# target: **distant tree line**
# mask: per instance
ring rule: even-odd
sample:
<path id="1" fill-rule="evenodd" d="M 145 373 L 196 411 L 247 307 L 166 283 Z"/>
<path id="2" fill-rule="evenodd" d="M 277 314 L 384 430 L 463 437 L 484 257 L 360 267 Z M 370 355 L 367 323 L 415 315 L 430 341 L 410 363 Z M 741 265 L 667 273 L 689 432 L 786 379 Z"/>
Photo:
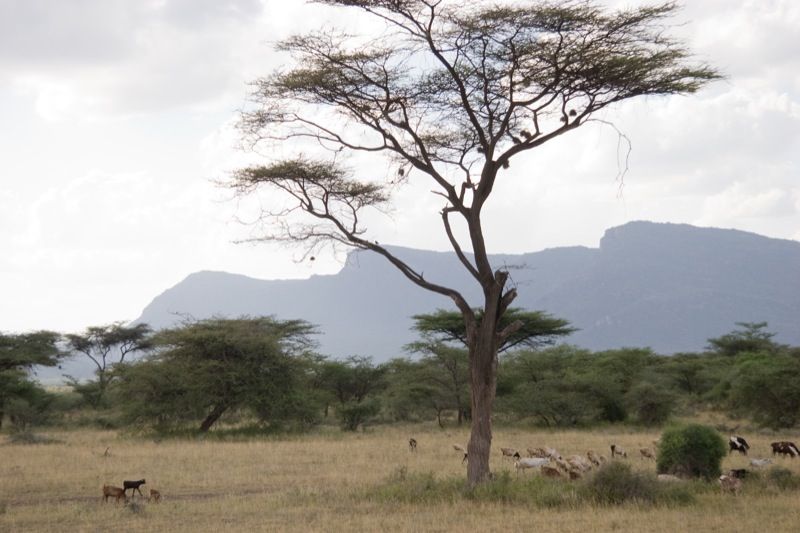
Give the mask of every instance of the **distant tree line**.
<path id="1" fill-rule="evenodd" d="M 246 427 L 269 431 L 306 430 L 320 424 L 335 423 L 349 432 L 374 423 L 436 421 L 440 427 L 465 424 L 470 418 L 470 380 L 461 316 L 448 310 L 414 317 L 419 339 L 406 347 L 407 355 L 377 365 L 370 357 L 356 356 L 337 361 L 317 354 L 313 326 L 303 320 L 280 320 L 270 317 L 199 320 L 154 333 L 146 325 L 126 326 L 120 323 L 86 329 L 83 334 L 62 335 L 45 331 L 27 334 L 0 334 L 0 424 L 8 420 L 15 431 L 49 423 L 69 424 L 81 418 L 74 413 L 95 413 L 103 425 L 169 432 L 186 431 L 206 432 L 215 427 Z M 712 408 L 775 429 L 800 425 L 800 348 L 777 344 L 765 323 L 739 323 L 734 331 L 710 340 L 705 352 L 661 356 L 645 348 L 625 348 L 596 352 L 555 342 L 573 330 L 567 321 L 542 313 L 513 309 L 503 318 L 523 325 L 499 350 L 496 418 L 507 422 L 548 427 L 583 427 L 609 423 L 627 423 L 649 426 L 660 425 L 676 415 Z M 95 364 L 95 378 L 88 381 L 69 380 L 71 394 L 47 392 L 30 373 L 36 365 L 52 366 L 69 356 L 89 357 Z M 132 362 L 128 356 L 137 351 L 142 356 Z"/>

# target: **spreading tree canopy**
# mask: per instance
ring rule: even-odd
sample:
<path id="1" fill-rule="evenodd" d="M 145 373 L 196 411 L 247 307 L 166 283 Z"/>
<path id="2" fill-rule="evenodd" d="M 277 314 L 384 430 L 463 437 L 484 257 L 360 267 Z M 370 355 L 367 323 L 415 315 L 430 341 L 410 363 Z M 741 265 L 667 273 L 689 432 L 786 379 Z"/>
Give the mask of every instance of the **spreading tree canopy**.
<path id="1" fill-rule="evenodd" d="M 230 185 L 243 195 L 265 188 L 283 193 L 277 207 L 264 209 L 264 239 L 305 245 L 309 253 L 331 241 L 382 255 L 413 283 L 451 299 L 462 315 L 470 359 L 472 430 L 469 446 L 468 480 L 473 485 L 488 478 L 492 411 L 495 395 L 498 350 L 523 324 L 501 320 L 516 296 L 516 288 L 508 286 L 509 271 L 492 265 L 481 216 L 496 184 L 512 161 L 568 132 L 596 121 L 599 113 L 615 104 L 635 97 L 692 93 L 720 75 L 713 69 L 692 59 L 684 44 L 670 36 L 666 24 L 678 7 L 671 1 L 611 12 L 593 0 L 567 0 L 470 3 L 442 0 L 322 0 L 318 3 L 364 13 L 385 24 L 385 32 L 374 40 L 329 29 L 291 37 L 278 44 L 278 49 L 293 56 L 290 65 L 254 82 L 253 105 L 243 113 L 241 124 L 244 136 L 257 147 L 297 147 L 298 154 L 236 171 Z M 443 231 L 461 263 L 481 289 L 482 299 L 476 307 L 446 281 L 431 279 L 375 240 L 364 223 L 367 211 L 388 207 L 394 188 L 412 180 L 426 180 L 443 204 L 439 212 Z M 394 169 L 384 177 L 346 168 L 339 154 L 383 155 Z M 554 169 L 530 168 L 529 179 Z M 311 145 L 321 148 L 312 154 L 299 151 Z"/>

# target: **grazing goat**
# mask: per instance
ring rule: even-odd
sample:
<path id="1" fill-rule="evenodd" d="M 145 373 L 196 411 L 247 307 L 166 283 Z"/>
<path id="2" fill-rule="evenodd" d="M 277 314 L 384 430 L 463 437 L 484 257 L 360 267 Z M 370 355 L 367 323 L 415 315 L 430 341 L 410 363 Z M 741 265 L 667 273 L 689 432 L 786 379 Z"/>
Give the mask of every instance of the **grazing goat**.
<path id="1" fill-rule="evenodd" d="M 553 467 L 548 465 L 542 465 L 540 468 L 541 474 L 547 477 L 554 478 L 561 478 L 562 475 L 558 468 Z"/>
<path id="2" fill-rule="evenodd" d="M 640 448 L 640 452 L 642 460 L 643 459 L 649 459 L 656 460 L 656 458 L 655 454 L 651 449 L 647 448 Z"/>
<path id="3" fill-rule="evenodd" d="M 103 493 L 103 498 L 104 502 L 107 502 L 109 497 L 114 497 L 117 503 L 122 499 L 124 503 L 127 503 L 127 496 L 124 489 L 118 487 L 107 485 L 103 485 L 102 489 Z"/>
<path id="4" fill-rule="evenodd" d="M 453 444 L 453 448 L 457 451 L 463 453 L 463 455 L 462 464 L 467 461 L 468 461 L 468 454 L 466 449 L 462 446 L 458 444 Z"/>
<path id="5" fill-rule="evenodd" d="M 527 448 L 527 451 L 530 457 L 544 458 L 549 457 L 548 453 L 547 452 L 544 448 Z"/>
<path id="6" fill-rule="evenodd" d="M 411 452 L 412 452 L 416 451 L 417 447 L 417 442 L 415 438 L 411 437 L 408 442 L 409 442 L 409 448 Z"/>
<path id="7" fill-rule="evenodd" d="M 588 450 L 586 455 L 589 461 L 596 466 L 600 466 L 601 462 L 600 457 L 594 452 L 590 450 L 589 452 Z"/>
<path id="8" fill-rule="evenodd" d="M 771 444 L 773 455 L 779 454 L 783 455 L 787 455 L 793 458 L 800 456 L 800 451 L 797 447 L 793 442 L 786 441 L 772 442 Z"/>
<path id="9" fill-rule="evenodd" d="M 768 458 L 766 459 L 761 459 L 755 458 L 757 459 L 751 459 L 750 462 L 751 466 L 756 467 L 762 467 L 766 466 L 771 463 L 772 463 L 772 460 Z"/>
<path id="10" fill-rule="evenodd" d="M 742 484 L 741 480 L 737 478 L 726 475 L 721 475 L 719 479 L 720 486 L 722 493 L 729 492 L 735 495 L 741 490 Z"/>
<path id="11" fill-rule="evenodd" d="M 132 498 L 137 490 L 142 498 L 143 495 L 140 489 L 140 485 L 146 484 L 145 478 L 137 481 L 124 480 L 123 483 L 124 490 L 126 493 L 128 489 L 132 489 Z"/>
<path id="12" fill-rule="evenodd" d="M 539 468 L 550 463 L 550 458 L 519 458 L 515 463 L 515 467 L 518 471 L 530 468 Z"/>
<path id="13" fill-rule="evenodd" d="M 587 459 L 582 456 L 578 455 L 573 455 L 566 459 L 566 462 L 574 469 L 581 471 L 587 471 L 591 469 L 592 465 Z"/>
<path id="14" fill-rule="evenodd" d="M 746 440 L 740 436 L 736 436 L 732 435 L 729 439 L 729 454 L 733 452 L 733 451 L 737 451 L 742 454 L 746 456 L 750 447 Z"/>
<path id="15" fill-rule="evenodd" d="M 747 476 L 748 472 L 748 470 L 744 469 L 730 469 L 727 476 L 739 479 L 743 479 Z"/>
<path id="16" fill-rule="evenodd" d="M 556 450 L 552 448 L 548 447 L 547 446 L 544 450 L 548 457 L 555 459 L 562 459 L 562 457 L 560 453 Z"/>
<path id="17" fill-rule="evenodd" d="M 581 478 L 582 476 L 581 472 L 572 469 L 568 471 L 569 479 L 572 480 L 576 480 Z"/>
<path id="18" fill-rule="evenodd" d="M 623 448 L 618 446 L 615 444 L 611 444 L 610 446 L 612 459 L 616 456 L 627 458 L 627 452 Z"/>
<path id="19" fill-rule="evenodd" d="M 518 451 L 512 448 L 505 448 L 501 447 L 500 450 L 503 457 L 510 457 L 517 460 L 521 457 Z"/>
<path id="20" fill-rule="evenodd" d="M 568 472 L 571 468 L 571 465 L 569 464 L 560 457 L 554 459 L 554 460 L 559 468 L 561 468 L 564 472 Z"/>
<path id="21" fill-rule="evenodd" d="M 151 502 L 159 503 L 161 499 L 161 492 L 155 489 L 150 489 L 149 494 L 148 501 L 153 501 Z"/>

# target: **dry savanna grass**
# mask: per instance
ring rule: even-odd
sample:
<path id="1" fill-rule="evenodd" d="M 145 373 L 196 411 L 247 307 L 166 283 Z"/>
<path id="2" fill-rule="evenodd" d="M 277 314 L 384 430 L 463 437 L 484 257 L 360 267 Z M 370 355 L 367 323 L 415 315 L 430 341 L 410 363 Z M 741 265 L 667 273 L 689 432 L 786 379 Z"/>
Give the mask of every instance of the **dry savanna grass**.
<path id="1" fill-rule="evenodd" d="M 160 443 L 109 432 L 92 431 L 56 432 L 48 434 L 61 442 L 45 445 L 0 445 L 0 531 L 108 531 L 121 528 L 130 531 L 557 531 L 561 532 L 612 531 L 664 532 L 693 531 L 796 531 L 800 522 L 800 491 L 748 490 L 747 483 L 739 496 L 724 495 L 713 488 L 699 491 L 693 504 L 683 505 L 638 505 L 606 506 L 588 503 L 550 507 L 523 502 L 470 498 L 457 491 L 436 499 L 392 498 L 386 488 L 399 479 L 412 478 L 450 481 L 451 485 L 463 478 L 466 470 L 452 444 L 467 445 L 468 429 L 443 431 L 427 426 L 374 428 L 365 433 L 347 434 L 329 430 L 298 437 L 268 438 L 234 442 L 215 440 L 165 440 Z M 491 469 L 515 480 L 539 475 L 531 471 L 516 474 L 511 460 L 501 458 L 499 447 L 554 447 L 565 456 L 593 450 L 609 457 L 611 442 L 627 449 L 633 469 L 655 471 L 654 462 L 638 458 L 639 447 L 650 447 L 659 434 L 615 429 L 588 431 L 530 431 L 496 428 Z M 164 495 L 161 504 L 148 504 L 136 495 L 135 506 L 101 502 L 103 484 L 122 486 L 123 479 L 147 479 L 142 492 L 154 487 Z M 748 434 L 752 457 L 771 457 L 769 442 L 775 438 Z M 724 459 L 723 468 L 749 468 L 748 459 L 734 454 Z M 800 475 L 800 460 L 775 458 L 775 463 Z M 419 443 L 415 454 L 408 450 L 408 438 L 413 435 Z"/>

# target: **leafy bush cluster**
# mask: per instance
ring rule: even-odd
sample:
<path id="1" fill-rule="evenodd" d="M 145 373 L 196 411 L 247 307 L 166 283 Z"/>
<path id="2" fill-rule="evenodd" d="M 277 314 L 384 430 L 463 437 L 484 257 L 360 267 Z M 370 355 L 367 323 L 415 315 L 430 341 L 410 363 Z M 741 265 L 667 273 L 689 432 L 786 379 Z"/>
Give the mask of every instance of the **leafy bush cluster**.
<path id="1" fill-rule="evenodd" d="M 466 500 L 532 505 L 543 508 L 574 508 L 582 504 L 618 505 L 625 504 L 648 505 L 684 505 L 694 501 L 693 487 L 689 485 L 677 485 L 659 483 L 653 475 L 634 472 L 627 463 L 613 462 L 604 466 L 585 480 L 576 482 L 549 479 L 541 476 L 515 476 L 506 471 L 496 473 L 493 479 L 474 488 L 468 487 L 462 478 L 450 477 L 438 477 L 432 472 L 410 474 L 405 468 L 398 469 L 385 483 L 369 492 L 365 497 L 387 503 L 428 504 Z"/>
<path id="2" fill-rule="evenodd" d="M 70 335 L 71 345 L 99 360 L 95 381 L 71 382 L 73 393 L 50 394 L 28 376 L 33 365 L 55 365 L 64 354 L 58 351 L 59 335 L 48 332 L 0 336 L 0 428 L 5 420 L 19 431 L 68 418 L 71 424 L 89 424 L 106 428 L 137 428 L 162 432 L 208 431 L 224 423 L 228 428 L 250 426 L 266 432 L 303 431 L 331 418 L 345 431 L 355 431 L 374 423 L 436 420 L 440 426 L 469 423 L 471 394 L 468 355 L 461 343 L 463 323 L 452 313 L 442 311 L 415 317 L 422 340 L 406 347 L 417 359 L 397 358 L 379 365 L 366 356 L 334 361 L 314 353 L 313 326 L 301 320 L 278 320 L 269 317 L 201 320 L 153 334 L 147 327 L 127 328 L 117 324 L 89 329 L 86 335 Z M 742 324 L 743 329 L 710 341 L 709 352 L 662 357 L 647 349 L 631 348 L 593 352 L 568 345 L 531 349 L 571 330 L 566 323 L 543 314 L 514 310 L 512 316 L 527 324 L 521 337 L 508 346 L 528 348 L 503 351 L 499 363 L 495 414 L 497 418 L 550 427 L 570 427 L 623 422 L 649 426 L 665 425 L 676 412 L 712 406 L 776 429 L 800 424 L 800 349 L 774 344 L 762 324 Z M 145 354 L 140 360 L 108 362 L 117 344 L 121 355 L 136 350 Z"/>
<path id="3" fill-rule="evenodd" d="M 657 472 L 671 474 L 683 477 L 702 477 L 706 479 L 716 479 L 721 473 L 721 463 L 728 451 L 725 442 L 715 429 L 697 424 L 692 424 L 687 426 L 669 428 L 662 433 L 657 461 Z"/>

